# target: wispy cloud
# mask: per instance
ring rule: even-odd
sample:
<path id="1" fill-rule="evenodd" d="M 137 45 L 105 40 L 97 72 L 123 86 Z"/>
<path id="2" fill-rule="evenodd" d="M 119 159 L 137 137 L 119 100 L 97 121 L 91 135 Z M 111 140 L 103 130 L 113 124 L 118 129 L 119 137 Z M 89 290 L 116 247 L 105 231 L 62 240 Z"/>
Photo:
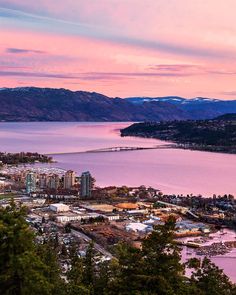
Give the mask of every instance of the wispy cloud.
<path id="1" fill-rule="evenodd" d="M 213 70 L 209 70 L 208 73 L 212 74 L 221 75 L 227 75 L 231 76 L 232 74 L 232 76 L 236 75 L 236 71 L 232 70 L 220 69 L 211 69 Z"/>
<path id="2" fill-rule="evenodd" d="M 17 48 L 6 48 L 6 52 L 8 53 L 19 54 L 29 53 L 38 54 L 45 54 L 45 52 L 40 50 L 27 49 Z"/>
<path id="3" fill-rule="evenodd" d="M 3 64 L 2 66 L 0 63 L 0 71 L 4 71 L 8 70 L 6 71 L 14 69 L 15 71 L 15 69 L 19 69 L 24 70 L 22 69 L 26 70 L 30 68 L 25 66 L 20 66 L 6 65 Z"/>
<path id="4" fill-rule="evenodd" d="M 227 4 L 223 1 L 207 0 L 207 6 L 204 1 L 174 0 L 169 1 L 163 0 L 56 0 L 0 0 L 0 71 L 1 83 L 5 86 L 14 86 L 21 82 L 32 84 L 62 87 L 66 83 L 70 83 L 72 90 L 78 82 L 85 90 L 103 92 L 112 96 L 137 96 L 141 95 L 164 96 L 169 92 L 186 97 L 210 95 L 225 95 L 226 99 L 234 98 L 234 91 L 227 91 L 235 88 L 236 70 L 236 25 L 234 12 L 236 7 L 236 0 L 227 0 Z"/>
<path id="5" fill-rule="evenodd" d="M 5 19 L 2 23 L 2 26 L 7 26 L 33 30 L 41 30 L 54 33 L 67 34 L 75 36 L 80 36 L 108 42 L 116 44 L 127 45 L 127 46 L 136 47 L 168 53 L 176 55 L 193 56 L 206 58 L 210 59 L 215 58 L 225 58 L 234 55 L 236 51 L 229 50 L 228 48 L 224 49 L 197 47 L 186 43 L 184 44 L 172 42 L 162 41 L 161 39 L 155 40 L 154 39 L 138 38 L 124 32 L 119 32 L 109 28 L 90 25 L 78 22 L 73 22 L 27 13 L 12 9 L 0 8 L 0 18 Z M 5 20 L 9 18 L 9 21 Z"/>
<path id="6" fill-rule="evenodd" d="M 215 75 L 227 75 L 231 76 L 232 75 L 236 75 L 236 71 L 232 70 L 222 69 L 217 67 L 215 68 L 207 66 L 202 65 L 190 64 L 160 64 L 156 65 L 152 65 L 147 68 L 150 70 L 152 70 L 156 72 L 163 73 L 171 73 L 174 75 L 180 75 L 182 74 L 187 76 L 188 75 L 204 75 L 208 74 Z"/>
<path id="7" fill-rule="evenodd" d="M 148 68 L 148 69 L 158 71 L 162 71 L 179 72 L 193 70 L 201 70 L 204 68 L 200 65 L 192 64 L 159 64 L 155 65 L 150 65 Z"/>
<path id="8" fill-rule="evenodd" d="M 0 70 L 0 76 L 4 76 L 7 77 L 11 76 L 20 77 L 30 77 L 47 78 L 65 79 L 78 79 L 78 77 L 68 74 L 51 73 L 39 72 L 35 72 L 17 71 L 8 71 Z"/>
<path id="9" fill-rule="evenodd" d="M 230 96 L 235 96 L 236 98 L 236 90 L 234 91 L 225 91 L 220 94 Z"/>
<path id="10" fill-rule="evenodd" d="M 179 77 L 188 76 L 189 74 L 178 73 L 174 73 L 144 72 L 85 72 L 77 73 L 65 74 L 46 72 L 23 71 L 17 71 L 9 69 L 5 70 L 0 68 L 0 76 L 4 77 L 30 77 L 43 78 L 66 79 L 74 79 L 81 80 L 96 81 L 102 80 L 106 81 L 113 80 L 132 79 L 142 77 Z"/>
<path id="11" fill-rule="evenodd" d="M 76 76 L 79 80 L 92 81 L 110 81 L 115 80 L 113 81 L 119 80 L 141 78 L 142 77 L 150 77 L 154 78 L 163 77 L 182 77 L 189 76 L 189 74 L 173 73 L 160 73 L 140 72 L 87 72 L 83 73 L 77 73 Z"/>

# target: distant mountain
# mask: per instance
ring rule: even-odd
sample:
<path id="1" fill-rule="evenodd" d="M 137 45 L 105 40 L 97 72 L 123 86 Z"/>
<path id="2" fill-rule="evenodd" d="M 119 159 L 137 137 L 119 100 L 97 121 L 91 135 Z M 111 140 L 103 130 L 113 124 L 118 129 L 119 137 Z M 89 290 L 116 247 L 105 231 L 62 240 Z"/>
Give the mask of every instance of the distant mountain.
<path id="1" fill-rule="evenodd" d="M 127 99 L 115 98 L 111 98 L 95 92 L 76 91 L 72 91 L 65 89 L 41 88 L 33 87 L 18 87 L 16 88 L 0 88 L 0 121 L 159 121 L 213 118 L 228 113 L 236 113 L 236 100 L 232 101 L 224 101 L 217 99 L 201 98 L 187 99 L 176 96 L 159 97 L 155 98 L 143 97 L 125 98 Z"/>
<path id="2" fill-rule="evenodd" d="M 152 121 L 180 119 L 188 119 L 190 118 L 187 112 L 168 102 L 153 102 L 135 105 L 127 100 L 119 98 L 111 98 L 95 92 L 73 91 L 63 89 L 41 88 L 33 87 L 24 87 L 20 88 L 0 88 L 0 121 L 145 121 L 147 120 Z"/>
<path id="3" fill-rule="evenodd" d="M 193 119 L 209 119 L 228 113 L 236 113 L 236 100 L 224 100 L 208 98 L 199 97 L 188 99 L 176 96 L 169 96 L 165 97 L 158 97 L 154 98 L 146 97 L 136 97 L 126 98 L 126 100 L 136 105 L 141 105 L 145 103 L 161 102 L 165 102 L 174 105 L 185 112 Z"/>

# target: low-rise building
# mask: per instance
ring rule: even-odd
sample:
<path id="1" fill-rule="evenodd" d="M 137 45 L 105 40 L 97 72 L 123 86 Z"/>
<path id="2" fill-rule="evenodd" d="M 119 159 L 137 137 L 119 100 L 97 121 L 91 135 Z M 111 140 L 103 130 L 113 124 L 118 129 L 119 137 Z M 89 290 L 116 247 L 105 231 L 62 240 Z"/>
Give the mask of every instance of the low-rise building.
<path id="1" fill-rule="evenodd" d="M 96 218 L 100 216 L 99 214 L 95 213 L 80 213 L 76 214 L 76 213 L 69 212 L 65 214 L 61 214 L 57 216 L 56 217 L 56 221 L 62 223 L 66 223 L 74 221 L 78 221 L 85 220 L 91 218 Z"/>
<path id="2" fill-rule="evenodd" d="M 69 211 L 69 206 L 62 203 L 55 203 L 57 204 L 52 204 L 49 206 L 50 210 L 51 210 L 58 213 L 59 212 L 65 212 Z"/>
<path id="3" fill-rule="evenodd" d="M 112 221 L 119 220 L 120 219 L 120 215 L 118 214 L 111 214 L 113 213 L 109 214 L 102 215 L 104 218 L 110 220 L 108 221 Z"/>

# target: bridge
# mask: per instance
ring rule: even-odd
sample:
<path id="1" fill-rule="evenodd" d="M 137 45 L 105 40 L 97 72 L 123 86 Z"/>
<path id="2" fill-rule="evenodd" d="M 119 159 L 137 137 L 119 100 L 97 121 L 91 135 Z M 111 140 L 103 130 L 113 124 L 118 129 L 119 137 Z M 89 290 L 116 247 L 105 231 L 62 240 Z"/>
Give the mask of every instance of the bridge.
<path id="1" fill-rule="evenodd" d="M 105 148 L 90 150 L 86 151 L 86 153 L 90 153 L 107 152 L 113 152 L 130 151 L 140 150 L 157 149 L 165 149 L 174 148 L 177 146 L 174 144 L 167 144 L 165 145 L 161 145 L 150 147 L 141 147 L 133 146 L 135 147 L 129 146 L 123 146 L 113 147 Z"/>
<path id="2" fill-rule="evenodd" d="M 140 150 L 159 149 L 170 149 L 179 147 L 175 144 L 166 144 L 164 145 L 159 145 L 151 147 L 147 147 L 127 146 L 122 146 L 112 147 L 102 148 L 84 151 L 72 152 L 66 152 L 50 153 L 46 155 L 55 155 L 72 154 L 91 153 L 114 152 L 131 151 Z"/>

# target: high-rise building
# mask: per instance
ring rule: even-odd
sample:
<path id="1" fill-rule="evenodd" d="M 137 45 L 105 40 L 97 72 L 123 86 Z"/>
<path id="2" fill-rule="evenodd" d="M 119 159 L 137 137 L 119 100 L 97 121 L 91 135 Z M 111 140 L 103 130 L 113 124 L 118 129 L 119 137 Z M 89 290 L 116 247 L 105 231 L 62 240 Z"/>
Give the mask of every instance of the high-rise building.
<path id="1" fill-rule="evenodd" d="M 39 177 L 39 188 L 41 189 L 45 189 L 47 186 L 47 174 L 43 173 L 44 174 L 40 174 Z"/>
<path id="2" fill-rule="evenodd" d="M 37 178 L 35 173 L 33 172 L 29 172 L 26 176 L 26 192 L 28 193 L 35 192 L 36 190 L 36 184 Z"/>
<path id="3" fill-rule="evenodd" d="M 86 171 L 88 172 L 83 172 L 81 176 L 81 186 L 80 191 L 81 197 L 91 197 L 91 192 L 93 183 L 92 182 L 92 177 L 90 173 L 90 172 Z"/>
<path id="4" fill-rule="evenodd" d="M 60 179 L 59 175 L 55 174 L 53 174 L 49 176 L 48 179 L 47 187 L 51 189 L 55 189 L 57 190 L 59 188 L 60 184 Z"/>
<path id="5" fill-rule="evenodd" d="M 72 189 L 72 188 L 75 184 L 75 172 L 71 170 L 70 170 L 66 172 L 64 178 L 64 188 L 67 189 Z"/>

